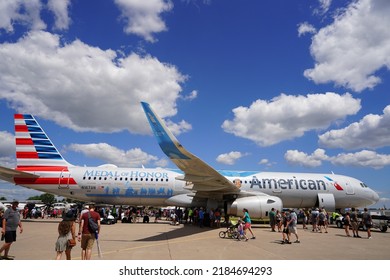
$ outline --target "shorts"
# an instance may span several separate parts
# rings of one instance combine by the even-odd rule
[[[297,232],[297,227],[295,226],[289,226],[288,229],[290,233],[292,233],[296,234]]]
[[[288,228],[284,228],[283,231],[283,233],[288,234],[289,232]]]
[[[81,248],[84,250],[88,249],[92,249],[95,239],[95,235],[93,234],[82,234],[81,243]]]
[[[325,221],[319,221],[318,224],[320,226],[325,226]]]
[[[245,223],[244,228],[244,229],[248,229],[251,228],[251,224],[249,223]]]
[[[6,231],[5,234],[5,243],[11,243],[16,241],[16,231]]]

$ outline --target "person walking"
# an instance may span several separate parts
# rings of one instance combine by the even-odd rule
[[[82,250],[81,255],[81,259],[84,260],[90,260],[92,255],[92,249],[95,241],[97,237],[100,232],[100,217],[99,213],[95,211],[95,207],[94,205],[90,205],[89,207],[89,211],[85,213],[80,217],[80,221],[78,237],[78,241],[80,241]],[[89,217],[90,217],[98,224],[98,228],[97,232],[93,232],[90,230],[89,221]]]
[[[55,244],[55,249],[57,253],[56,256],[56,260],[60,260],[64,251],[66,256],[66,260],[71,260],[71,254],[72,246],[70,245],[68,240],[74,240],[74,242],[76,238],[75,231],[75,218],[72,210],[68,210],[68,211],[65,215],[64,219],[59,223],[58,227],[58,231],[59,235]]]
[[[4,250],[4,255],[0,258],[8,260],[13,259],[8,256],[11,245],[16,241],[16,235],[17,237],[16,231],[19,226],[21,235],[23,233],[23,229],[22,224],[20,220],[20,214],[17,208],[18,208],[19,201],[13,201],[11,207],[6,210],[3,217],[1,234],[4,235],[5,242],[0,249],[0,257]]]
[[[300,243],[299,237],[297,231],[297,215],[295,211],[291,209],[290,208],[290,213],[289,218],[287,224],[290,237],[292,233],[293,234],[294,234],[296,238],[297,239],[293,242],[296,243]]]
[[[245,224],[244,229],[246,237],[247,235],[247,230],[249,230],[252,236],[251,240],[256,238],[251,228],[251,220],[247,209],[245,207],[243,210],[244,214],[242,218]]]

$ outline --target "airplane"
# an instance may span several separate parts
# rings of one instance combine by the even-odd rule
[[[153,132],[162,150],[179,169],[147,168],[120,168],[112,164],[105,164],[95,167],[84,167],[72,165],[66,161],[33,116],[29,114],[15,114],[16,161],[17,165],[15,169],[0,166],[0,179],[25,187],[77,200],[114,205],[129,205],[193,207],[204,207],[208,209],[224,208],[226,215],[241,216],[245,207],[253,218],[266,218],[271,209],[324,207],[328,211],[353,207],[358,208],[376,203],[379,199],[378,194],[361,181],[351,177],[333,174],[242,171],[218,171],[185,149],[167,127],[165,123],[146,102],[140,102]]]

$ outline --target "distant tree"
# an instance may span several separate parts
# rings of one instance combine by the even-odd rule
[[[0,197],[0,201],[5,201],[8,200],[4,197]]]
[[[34,196],[27,199],[30,200],[39,200],[46,204],[51,204],[55,202],[56,202],[55,196],[51,194],[45,193],[38,196]]]

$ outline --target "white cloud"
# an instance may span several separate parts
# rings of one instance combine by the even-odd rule
[[[156,58],[147,55],[142,57],[134,52],[126,57],[118,57],[116,52],[112,50],[103,50],[97,47],[92,47],[78,40],[62,45],[58,36],[42,31],[28,33],[16,43],[6,43],[0,44],[0,98],[6,99],[10,105],[18,112],[31,113],[46,119],[50,119],[63,126],[79,131],[113,132],[126,129],[134,133],[150,134],[150,129],[141,108],[140,101],[148,101],[161,117],[168,117],[176,114],[176,100],[180,98],[181,84],[187,79],[174,66],[161,62]],[[184,129],[188,129],[188,124],[182,122]]]
[[[365,167],[370,167],[375,169],[379,169],[385,166],[390,165],[390,155],[381,154],[375,153],[377,152],[366,150],[354,153],[340,154],[332,158],[332,163],[338,165],[348,166]]]
[[[167,126],[172,133],[177,136],[183,133],[190,131],[192,128],[191,124],[190,124],[183,120],[178,123],[175,123],[170,120],[164,120]]]
[[[331,5],[332,1],[333,0],[319,0],[319,7],[314,10],[314,14],[323,15],[328,12],[329,9]]]
[[[237,160],[247,155],[240,152],[234,151],[231,152],[219,155],[216,160],[217,162],[222,163],[228,165],[234,165],[236,161]]]
[[[348,115],[356,114],[361,108],[359,99],[355,99],[348,93],[341,95],[329,92],[324,94],[310,94],[306,96],[301,95],[297,96],[281,94],[270,101],[260,100],[253,102],[249,108],[241,106],[233,109],[234,117],[232,121],[226,119],[223,123],[222,128],[227,132],[243,138],[249,139],[261,146],[269,146],[287,140],[302,136],[307,131],[326,128],[333,122],[344,118]]]
[[[285,154],[285,158],[288,163],[296,165],[301,165],[307,167],[316,167],[321,165],[323,161],[328,161],[335,165],[349,166],[360,167],[369,167],[375,169],[380,169],[386,166],[390,165],[390,155],[380,154],[373,151],[363,150],[359,152],[353,153],[342,153],[335,156],[326,156],[324,149],[317,149],[313,154],[309,155],[303,152],[295,150],[288,150]]]
[[[124,30],[127,33],[135,34],[141,36],[146,40],[150,42],[155,42],[156,40],[152,34],[156,33],[168,30],[165,24],[161,17],[162,13],[170,11],[173,7],[173,3],[169,0],[150,0],[146,1],[142,0],[115,0],[116,5],[121,9],[122,16],[125,20],[127,24]]]
[[[12,156],[15,157],[16,150],[15,145],[15,139],[14,135],[8,132],[4,131],[0,131],[0,144],[1,142],[0,149],[0,157],[8,157]]]
[[[360,0],[354,1],[342,12],[336,15],[332,24],[321,29],[313,38],[311,49],[311,53],[316,62],[314,68],[305,70],[303,75],[317,83],[321,83],[334,82],[335,84],[349,88],[359,92],[367,88],[371,89],[381,82],[381,78],[375,75],[376,71],[384,67],[390,69],[390,28],[390,2],[385,0]]]
[[[40,17],[40,13],[42,9],[43,5],[40,0],[2,0],[0,3],[0,29],[4,29],[10,33],[14,31],[14,24],[20,24],[28,26],[31,29],[36,30],[45,29],[46,25]]]
[[[323,160],[327,160],[328,156],[325,155],[325,151],[322,149],[317,149],[310,155],[307,154],[303,152],[301,152],[297,150],[288,150],[285,154],[285,158],[288,163],[293,164],[299,165],[307,167],[317,167],[321,165]]]
[[[125,151],[117,148],[106,143],[97,143],[95,144],[71,144],[66,148],[73,151],[82,153],[90,158],[94,158],[99,159],[107,163],[113,164],[122,167],[140,167],[143,165],[148,165],[157,161],[160,167],[164,162],[159,160],[157,157],[150,155],[144,152],[139,148],[135,148]]]
[[[70,0],[49,0],[47,5],[49,10],[53,12],[55,19],[55,28],[61,30],[65,30],[69,27],[71,20],[69,17],[68,13],[68,9],[70,5]]]
[[[319,136],[319,145],[330,148],[356,149],[365,148],[376,148],[390,146],[390,104],[383,111],[383,115],[370,114],[365,116],[363,119],[358,122],[353,123],[342,129],[329,131]]]
[[[193,90],[191,93],[186,96],[182,96],[182,99],[185,100],[191,100],[189,101],[196,99],[198,96],[198,92],[197,90]]]
[[[298,25],[298,36],[300,37],[308,33],[311,34],[315,34],[316,32],[316,31],[315,27],[307,22],[303,22]]]

